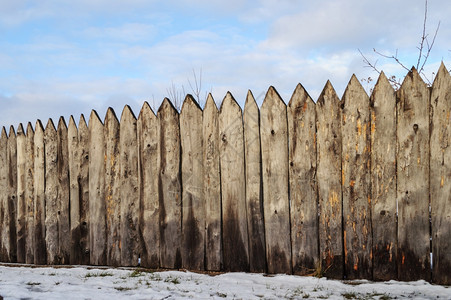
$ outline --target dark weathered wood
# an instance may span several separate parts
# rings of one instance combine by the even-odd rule
[[[290,196],[291,237],[292,253],[292,265],[294,274],[303,275],[313,275],[319,263],[318,232],[318,210],[316,176],[316,109],[315,104],[303,87],[298,84],[291,98],[287,108],[289,145],[289,174]]]
[[[371,206],[373,250],[373,280],[388,280],[397,278],[396,251],[397,253],[397,230],[396,181],[396,96],[394,91],[384,74],[382,73],[375,86],[370,100],[371,124],[371,197],[372,201]]]
[[[120,126],[120,175],[121,181],[120,218],[121,222],[120,231],[121,253],[121,266],[133,266],[138,264],[141,250],[140,245],[139,229],[140,223],[140,209],[138,177],[138,151],[137,128],[137,121],[130,107],[127,104],[122,112]]]
[[[341,175],[341,113],[339,100],[334,89],[328,80],[316,104],[317,123],[317,175],[319,210],[319,235],[320,257],[321,262],[319,271],[325,276],[329,278],[339,279],[343,278],[344,273],[343,264],[342,202]]]
[[[141,223],[140,221],[141,244],[142,249],[141,254],[141,266],[149,268],[158,268],[160,265],[160,240],[159,217],[158,173],[159,169],[159,152],[158,121],[156,116],[147,102],[145,102],[138,117],[137,125],[139,152],[138,150],[139,160],[139,167],[140,213]]]
[[[80,239],[79,246],[81,250],[81,264],[86,265],[90,263],[90,230],[89,201],[89,152],[90,148],[89,143],[89,129],[83,115],[81,115],[79,120],[78,131],[78,150],[79,172],[78,178],[79,196],[80,229]]]
[[[430,183],[432,230],[432,244],[433,262],[432,279],[434,283],[445,285],[451,285],[451,212],[450,198],[451,192],[451,149],[450,145],[451,137],[451,125],[450,121],[451,109],[451,78],[449,73],[443,63],[442,63],[432,86],[431,100],[432,118],[431,122],[430,159]]]
[[[353,75],[342,97],[342,121],[341,125],[342,135],[342,182],[343,212],[343,223],[345,274],[347,279],[372,279],[372,259],[371,255],[372,247],[371,231],[370,164],[370,121],[369,98],[358,79]]]
[[[160,266],[164,268],[180,268],[182,264],[181,248],[182,244],[182,216],[181,181],[180,166],[181,160],[179,118],[178,112],[169,100],[165,98],[158,111],[160,157],[159,162],[159,179],[158,186],[160,217]]]
[[[68,160],[69,180],[70,222],[70,264],[81,264],[82,249],[80,243],[80,193],[78,181],[80,168],[78,142],[78,130],[73,116],[71,116],[69,121],[67,138],[68,144]]]
[[[10,217],[9,221],[10,229],[9,233],[10,241],[10,251],[9,255],[10,259],[10,262],[17,262],[17,227],[16,223],[17,213],[17,147],[16,134],[13,126],[10,126],[8,141],[8,197],[9,213]]]
[[[242,116],[242,112],[240,107],[231,94],[228,92],[222,103],[219,115],[219,132],[220,142],[219,146],[220,160],[222,203],[222,214],[223,254],[223,267],[225,271],[249,271],[249,247],[245,195],[245,174],[244,151],[244,137]]]
[[[180,117],[180,133],[181,137],[182,165],[182,238],[183,242],[182,249],[182,266],[187,269],[194,270],[204,270],[205,256],[205,201],[203,193],[203,154],[202,119],[202,110],[198,104],[191,95],[187,95],[182,106]]]
[[[261,140],[264,211],[266,246],[268,273],[292,273],[292,266],[290,215],[288,188],[288,139],[287,116],[286,105],[273,87],[270,87],[261,108],[261,124],[260,128]]]
[[[57,165],[58,187],[58,191],[57,200],[58,204],[57,221],[58,219],[59,258],[61,264],[69,264],[70,262],[71,241],[70,220],[69,177],[69,167],[67,130],[67,126],[63,117],[60,117],[57,130]]]
[[[109,108],[107,111],[104,122],[105,154],[105,188],[106,210],[107,250],[107,265],[112,266],[117,266],[121,265],[121,236],[120,232],[121,218],[121,189],[120,166],[120,125],[113,109]]]
[[[105,159],[104,136],[104,127],[97,113],[93,110],[91,113],[89,123],[89,210],[90,254],[90,264],[95,265],[105,265],[107,260],[106,237],[106,214],[105,191]]]
[[[219,122],[218,117],[219,113],[211,94],[209,94],[203,112],[203,154],[204,176],[204,191],[206,215],[205,224],[206,228],[205,245],[205,253],[206,251],[205,264],[206,270],[213,271],[218,271],[221,269],[222,257],[221,210],[220,172],[219,161]]]
[[[259,109],[252,93],[248,91],[243,115],[244,131],[245,154],[246,194],[247,217],[249,240],[249,248],[250,270],[252,272],[263,273],[267,271],[266,260],[266,250],[265,233],[263,213],[263,191],[261,165],[261,150]]]
[[[34,263],[38,265],[47,264],[45,232],[45,187],[45,149],[44,145],[45,135],[44,129],[42,123],[38,120],[35,125],[34,146],[34,158],[35,156],[34,165],[34,224],[35,228],[34,243]]]
[[[45,235],[47,259],[47,264],[60,264],[59,247],[59,239],[58,212],[59,208],[58,201],[58,171],[57,167],[58,159],[58,139],[57,132],[52,119],[49,119],[45,129],[44,137],[45,151]]]
[[[397,130],[398,151],[397,156],[397,184],[398,218],[398,279],[403,280],[417,280],[422,279],[429,280],[431,276],[430,263],[429,202],[429,117],[430,93],[417,71],[413,69],[406,76],[402,85],[397,94],[397,111],[398,115]]]
[[[282,99],[274,88],[270,87],[263,102],[260,112],[261,120],[260,128],[262,159],[263,194],[264,204],[266,247],[266,256],[269,273],[286,273],[291,274],[292,270],[291,266],[290,217],[290,211],[288,195],[288,137],[287,108]]]
[[[26,154],[26,138],[24,130],[22,124],[19,124],[17,131],[16,141],[17,143],[17,170],[16,168],[17,176],[17,217],[16,221],[17,239],[17,263],[25,263],[25,252],[26,230],[26,226],[25,222],[26,214],[25,191],[26,162],[27,159]]]
[[[3,126],[0,139],[0,231],[0,262],[9,262],[9,225],[8,184],[7,154],[8,150],[7,141],[8,139],[5,127]]]
[[[25,222],[26,237],[25,246],[25,262],[28,264],[34,264],[34,237],[35,233],[34,216],[34,132],[31,123],[28,123],[26,134],[26,143],[25,182],[25,213],[26,211]]]

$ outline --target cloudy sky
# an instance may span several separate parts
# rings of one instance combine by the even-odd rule
[[[74,1],[56,0],[0,0],[0,126],[16,125],[39,119],[45,124],[50,117],[56,120],[62,115],[67,119],[73,114],[77,121],[81,113],[88,117],[91,109],[96,109],[102,119],[110,105],[119,117],[125,104],[129,104],[137,116],[144,100],[157,110],[163,98],[170,95],[167,89],[190,92],[189,79],[194,87],[194,71],[198,80],[202,72],[202,97],[210,91],[218,105],[229,90],[242,105],[249,88],[260,105],[269,86],[273,85],[287,103],[296,85],[300,81],[315,101],[327,80],[331,81],[340,98],[353,72],[360,79],[370,76],[376,79],[377,74],[366,68],[359,53],[359,49],[388,74],[402,76],[406,72],[391,61],[375,56],[372,49],[388,54],[395,54],[410,67],[416,64],[420,39],[423,30],[424,0],[256,0],[207,0],[156,1],[152,0],[78,0]],[[429,0],[427,31],[431,40],[439,20],[441,24],[426,70],[429,75],[438,69],[441,59],[451,68],[451,2],[447,0]]]

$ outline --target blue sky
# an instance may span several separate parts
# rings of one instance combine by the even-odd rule
[[[406,72],[394,63],[373,55],[372,48],[387,54],[397,54],[409,66],[416,64],[417,50],[423,28],[424,0],[339,0],[319,0],[315,1],[293,0],[260,0],[256,1],[236,0],[222,1],[189,0],[172,1],[134,0],[122,1],[108,0],[51,1],[4,0],[0,5],[0,126],[16,125],[39,119],[45,124],[49,118],[56,120],[62,115],[68,120],[72,114],[77,121],[81,113],[88,117],[91,109],[96,109],[102,119],[110,105],[119,117],[125,104],[129,104],[137,116],[144,101],[148,101],[155,111],[172,86],[180,91],[191,92],[188,79],[193,83],[193,69],[198,78],[202,69],[202,95],[210,91],[217,103],[221,102],[227,91],[231,92],[240,104],[244,103],[247,92],[250,88],[260,105],[269,86],[274,85],[286,103],[299,81],[316,101],[327,80],[331,81],[340,98],[353,72],[360,79],[370,76],[377,80],[377,74],[366,68],[359,53],[358,48],[388,74],[403,76]],[[425,73],[430,77],[437,70],[441,60],[451,68],[451,2],[447,0],[429,0],[427,29],[431,39],[440,20],[441,26]]]

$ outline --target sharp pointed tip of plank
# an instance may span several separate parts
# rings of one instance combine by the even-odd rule
[[[257,106],[256,100],[255,99],[251,91],[252,90],[248,90],[245,103],[245,111],[247,106],[248,107],[250,105]]]
[[[166,97],[165,97],[160,106],[158,110],[158,112],[159,112],[164,109],[166,108],[164,107],[170,106],[173,110],[177,111],[177,110],[171,101],[171,100]]]
[[[410,71],[408,71],[401,85],[400,89],[404,89],[405,88],[410,89],[410,85],[415,83],[414,82],[422,83],[426,88],[426,84],[423,80],[418,72],[415,67],[412,67]]]
[[[283,103],[285,106],[285,104],[281,97],[277,91],[273,86],[271,86],[269,87],[262,105],[262,108],[267,105],[271,105],[277,103]],[[271,103],[272,104],[267,104],[267,103]]]
[[[81,114],[80,117],[78,125],[78,128],[82,128],[83,127],[87,128],[87,125],[86,120],[83,114]]]
[[[72,114],[69,119],[69,126],[71,126],[71,124],[74,125],[76,125],[75,120]]]
[[[206,101],[204,109],[204,111],[208,109],[209,107],[213,107],[217,112],[218,110],[218,108],[215,101],[214,100],[210,92],[209,94]]]
[[[112,119],[117,122],[119,122],[119,121],[115,112],[113,108],[111,107],[110,106],[107,110],[104,121],[105,124],[108,119],[112,120],[110,119]]]
[[[67,129],[67,126],[65,120],[63,116],[62,115],[59,119],[58,124],[58,129]]]
[[[90,116],[89,123],[89,125],[90,127],[93,122],[102,123],[102,122],[98,114],[95,110],[92,110]]]
[[[6,129],[4,126],[2,127],[1,138],[7,138],[7,134]]]
[[[295,102],[296,102],[304,98],[305,97],[307,101],[312,102],[310,103],[315,104],[313,100],[308,93],[301,83],[298,83],[292,95],[288,104],[290,106]]]
[[[44,129],[43,125],[40,119],[39,119],[36,121],[35,128],[37,130],[43,131]]]
[[[129,118],[133,119],[137,120],[136,119],[135,115],[133,111],[129,105],[125,105],[122,112],[121,116],[121,120],[123,120],[125,118]]]
[[[138,116],[138,120],[142,116],[146,114],[153,114],[155,117],[155,114],[152,108],[148,102],[146,100],[143,104],[143,105]]]
[[[30,123],[32,122],[28,122],[27,127],[27,135],[35,132],[34,131],[32,124]]]
[[[223,108],[223,107],[227,106],[234,105],[238,106],[241,111],[241,107],[238,104],[233,96],[230,91],[228,91],[222,102],[220,109],[221,112]]]
[[[199,104],[191,94],[187,94],[183,102],[181,110],[183,113],[184,107],[189,106],[194,106],[199,109],[202,110],[202,109]]]
[[[24,133],[24,129],[22,123],[19,123],[17,130],[17,135],[23,135]]]
[[[52,131],[56,131],[56,128],[55,128],[53,120],[50,117],[45,128],[45,131],[52,130]]]
[[[442,61],[435,77],[434,82],[434,83],[438,80],[444,78],[449,78],[450,76],[450,74],[448,70]]]
[[[358,90],[358,92],[363,94],[367,95],[365,90],[361,84],[361,83],[354,74],[353,74],[350,79],[344,93],[342,98],[343,100],[346,99],[348,94],[350,90]]]
[[[320,103],[318,104],[323,105],[325,101],[325,97],[331,96],[334,97],[338,98],[338,95],[337,97],[336,92],[333,86],[329,80],[328,79],[318,99],[317,103]]]

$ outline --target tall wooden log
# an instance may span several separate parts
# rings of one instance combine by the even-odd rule
[[[429,200],[429,117],[430,93],[417,71],[413,69],[406,76],[402,85],[397,94],[398,101],[397,110],[398,115],[397,128],[398,151],[397,158],[397,197],[399,213],[398,218],[398,279],[403,280],[417,280],[421,279],[430,280],[431,275],[430,264]]]
[[[130,266],[137,265],[141,253],[139,233],[140,221],[139,189],[138,180],[138,152],[137,129],[137,121],[130,107],[125,106],[121,116],[120,129],[120,173],[121,183],[120,218],[121,222],[120,231],[121,257],[121,265],[126,266]]]
[[[70,218],[69,179],[69,168],[68,145],[68,131],[66,123],[63,117],[60,117],[57,130],[57,165],[58,187],[58,196],[57,194],[58,210],[57,215],[58,223],[59,255],[61,264],[69,264],[70,260],[71,242]]]
[[[303,87],[298,84],[291,98],[287,108],[289,144],[289,169],[291,232],[292,254],[292,265],[294,274],[303,275],[309,275],[313,274],[319,264],[318,215],[318,208],[316,176],[316,157],[317,153],[316,140],[316,109],[315,104]]]
[[[121,218],[121,189],[120,166],[120,125],[113,109],[108,107],[104,122],[105,154],[105,188],[106,210],[107,252],[107,265],[112,266],[121,266],[121,236],[120,232]]]
[[[372,219],[373,257],[373,280],[389,280],[397,277],[397,266],[396,262],[397,252],[397,216],[396,193],[396,98],[395,93],[385,75],[382,72],[375,86],[370,100],[371,122],[371,188],[372,210],[371,215]]]
[[[34,264],[34,237],[35,233],[34,214],[35,216],[34,207],[34,132],[31,123],[28,123],[26,134],[26,149],[25,176],[25,210],[26,214],[25,219],[25,229],[26,233],[25,250],[25,262],[28,264]]]
[[[354,74],[350,80],[343,96],[341,105],[342,109],[341,127],[342,133],[342,182],[343,212],[343,221],[345,272],[347,279],[372,279],[372,272],[371,205],[370,190],[371,186],[370,177],[370,122],[369,97]]]
[[[222,201],[222,210],[223,256],[223,267],[225,271],[249,271],[249,246],[245,197],[245,174],[244,151],[244,139],[242,115],[241,109],[231,94],[228,92],[222,103],[219,115],[219,132],[220,142],[219,146]]]
[[[243,115],[244,129],[245,154],[246,196],[247,216],[249,240],[249,248],[250,270],[252,272],[263,273],[267,271],[266,262],[266,250],[265,233],[263,211],[263,187],[262,183],[261,156],[260,121],[259,109],[252,93],[248,91]]]
[[[97,113],[93,110],[91,113],[89,123],[89,210],[89,215],[90,263],[94,265],[105,265],[107,256],[106,241],[106,215],[105,192],[105,160],[104,137],[104,127]]]
[[[156,116],[146,101],[139,114],[137,123],[138,141],[139,148],[138,152],[139,158],[139,181],[140,217],[141,249],[141,266],[149,268],[158,268],[160,265],[160,244],[159,213],[158,177],[159,165],[159,150],[158,121]]]
[[[445,285],[451,285],[451,276],[450,272],[451,268],[451,204],[450,200],[451,190],[451,149],[450,145],[451,137],[451,125],[450,121],[451,109],[451,78],[449,73],[443,63],[442,63],[432,86],[431,102],[432,116],[431,124],[430,155],[430,183],[432,230],[432,242],[433,264],[432,278],[434,283]]]
[[[344,273],[343,266],[343,244],[342,221],[341,157],[341,111],[339,105],[339,100],[334,89],[328,80],[316,104],[317,123],[317,172],[319,211],[319,239],[321,267],[321,274],[329,278],[339,279],[343,278]]]
[[[42,265],[47,263],[46,242],[45,217],[46,208],[45,203],[45,134],[43,126],[40,120],[38,120],[35,125],[34,146],[34,158],[35,156],[34,165],[34,224],[35,228],[34,243],[34,264]]]
[[[80,239],[79,246],[81,249],[81,264],[86,265],[90,263],[90,226],[89,203],[89,195],[90,197],[89,188],[89,153],[90,149],[89,138],[89,129],[83,115],[81,115],[79,120],[78,131],[78,151],[79,173],[77,180],[79,189],[79,202],[80,224]]]
[[[17,263],[25,263],[25,253],[26,231],[26,211],[25,194],[26,160],[27,160],[26,153],[26,139],[25,132],[23,128],[22,124],[19,124],[17,131],[17,135],[16,139],[17,145],[17,170],[16,168],[17,176],[17,217],[16,221],[17,239]]]
[[[182,244],[182,217],[181,215],[182,211],[180,162],[181,158],[180,141],[179,116],[178,112],[169,100],[165,98],[158,111],[159,135],[160,140],[159,179],[158,186],[160,217],[160,266],[164,268],[180,268],[182,264],[181,248]]]
[[[82,249],[80,243],[80,193],[78,181],[80,168],[78,138],[78,130],[73,116],[71,116],[69,121],[67,141],[68,141],[68,157],[69,183],[70,218],[70,264],[75,265],[81,264]]]
[[[221,269],[222,259],[221,202],[219,152],[219,121],[218,119],[219,113],[211,94],[209,94],[203,112],[203,154],[204,176],[204,191],[206,214],[206,234],[205,238],[206,242],[205,249],[206,254],[205,261],[206,271],[218,271]]]
[[[8,190],[8,165],[7,161],[8,143],[8,139],[5,127],[3,127],[1,132],[0,143],[0,231],[0,262],[9,262],[9,253],[10,249],[9,240],[9,219]]]
[[[291,244],[290,211],[288,193],[288,139],[287,116],[286,105],[273,87],[270,87],[261,108],[261,124],[260,128],[261,140],[263,189],[264,205],[266,247],[268,270],[269,273],[292,273],[292,267],[291,263],[292,259]]]
[[[182,159],[182,236],[183,243],[182,252],[182,267],[192,270],[205,270],[205,201],[203,191],[203,154],[202,119],[202,110],[198,104],[191,95],[187,95],[183,104],[180,116],[180,128]]]
[[[49,119],[45,129],[44,137],[45,151],[45,233],[47,264],[53,265],[56,264],[60,264],[59,248],[58,213],[59,209],[58,200],[58,171],[57,167],[58,159],[58,139],[57,132],[52,119]]]
[[[9,233],[10,249],[9,258],[10,256],[10,262],[17,262],[17,229],[16,225],[17,211],[17,147],[16,134],[12,125],[10,128],[8,139],[8,179],[8,200],[10,220],[9,221],[10,229]]]

